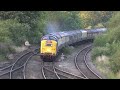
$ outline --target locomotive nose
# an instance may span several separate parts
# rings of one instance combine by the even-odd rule
[[[50,47],[48,50],[47,48],[47,52],[51,52],[51,51]]]

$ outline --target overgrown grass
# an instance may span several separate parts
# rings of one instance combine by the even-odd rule
[[[96,68],[104,75],[105,75],[106,78],[111,79],[115,79],[120,78],[120,77],[116,72],[115,74],[111,68],[111,64],[109,63],[111,63],[109,59],[105,58],[102,57],[104,56],[100,56],[96,58],[97,59],[92,62],[96,65]]]

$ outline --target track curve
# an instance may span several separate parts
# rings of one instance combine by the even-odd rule
[[[82,72],[83,77],[87,79],[102,79],[102,77],[92,70],[87,63],[86,59],[88,59],[86,57],[89,52],[91,51],[92,45],[89,45],[87,46],[78,52],[74,59],[74,62],[76,67],[81,74]]]

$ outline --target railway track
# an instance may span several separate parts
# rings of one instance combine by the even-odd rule
[[[60,69],[55,66],[53,61],[52,63],[51,61],[51,65],[46,65],[44,64],[47,62],[43,62],[42,70],[42,74],[44,79],[86,79],[84,77],[78,76],[68,72]],[[48,63],[50,64],[50,62]]]
[[[90,46],[87,46],[78,52],[74,59],[74,62],[76,67],[82,75],[82,77],[86,78],[87,79],[102,79],[102,77],[100,76],[94,71],[90,68],[86,60],[87,58],[86,57],[87,55],[91,50],[92,45],[88,45]]]
[[[42,74],[44,79],[60,79],[60,78],[55,70],[54,63],[52,62],[47,63],[49,62],[43,62],[42,69]],[[49,65],[48,66],[48,64],[49,64]]]
[[[39,48],[38,48],[33,51],[31,51],[27,52],[17,59],[14,63],[10,65],[0,69],[0,78],[3,79],[25,79],[26,77],[26,72],[25,71],[27,63],[31,58],[32,56],[37,55],[38,51]]]
[[[86,79],[84,77],[80,76],[74,74],[60,69],[56,67],[55,68],[57,73],[66,77],[68,78],[66,79]],[[63,79],[62,77],[61,79]]]
[[[87,54],[91,51],[91,47],[93,46],[90,45],[86,47],[78,52],[79,53],[75,56],[74,61],[76,68],[80,71],[78,72],[82,73],[82,76],[75,75],[69,72],[68,72],[56,67],[54,62],[42,62],[42,70],[41,68],[42,75],[44,79],[102,79],[102,77],[101,77],[91,69],[87,63],[86,59]],[[15,62],[8,66],[1,68],[0,69],[0,78],[3,79],[26,79],[26,66],[28,62],[31,58],[32,57],[38,54],[38,47],[37,49],[25,53],[15,61]]]

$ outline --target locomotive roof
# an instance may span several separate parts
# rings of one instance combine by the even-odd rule
[[[59,32],[62,37],[64,36],[68,36],[68,33],[66,32]]]
[[[53,35],[57,37],[57,38],[61,38],[61,34],[60,36],[59,32],[54,32],[56,33],[51,33],[48,35]]]
[[[100,31],[106,31],[108,29],[104,28],[100,28],[96,30]]]
[[[50,36],[46,35],[41,38],[42,39],[48,39],[49,37]]]

